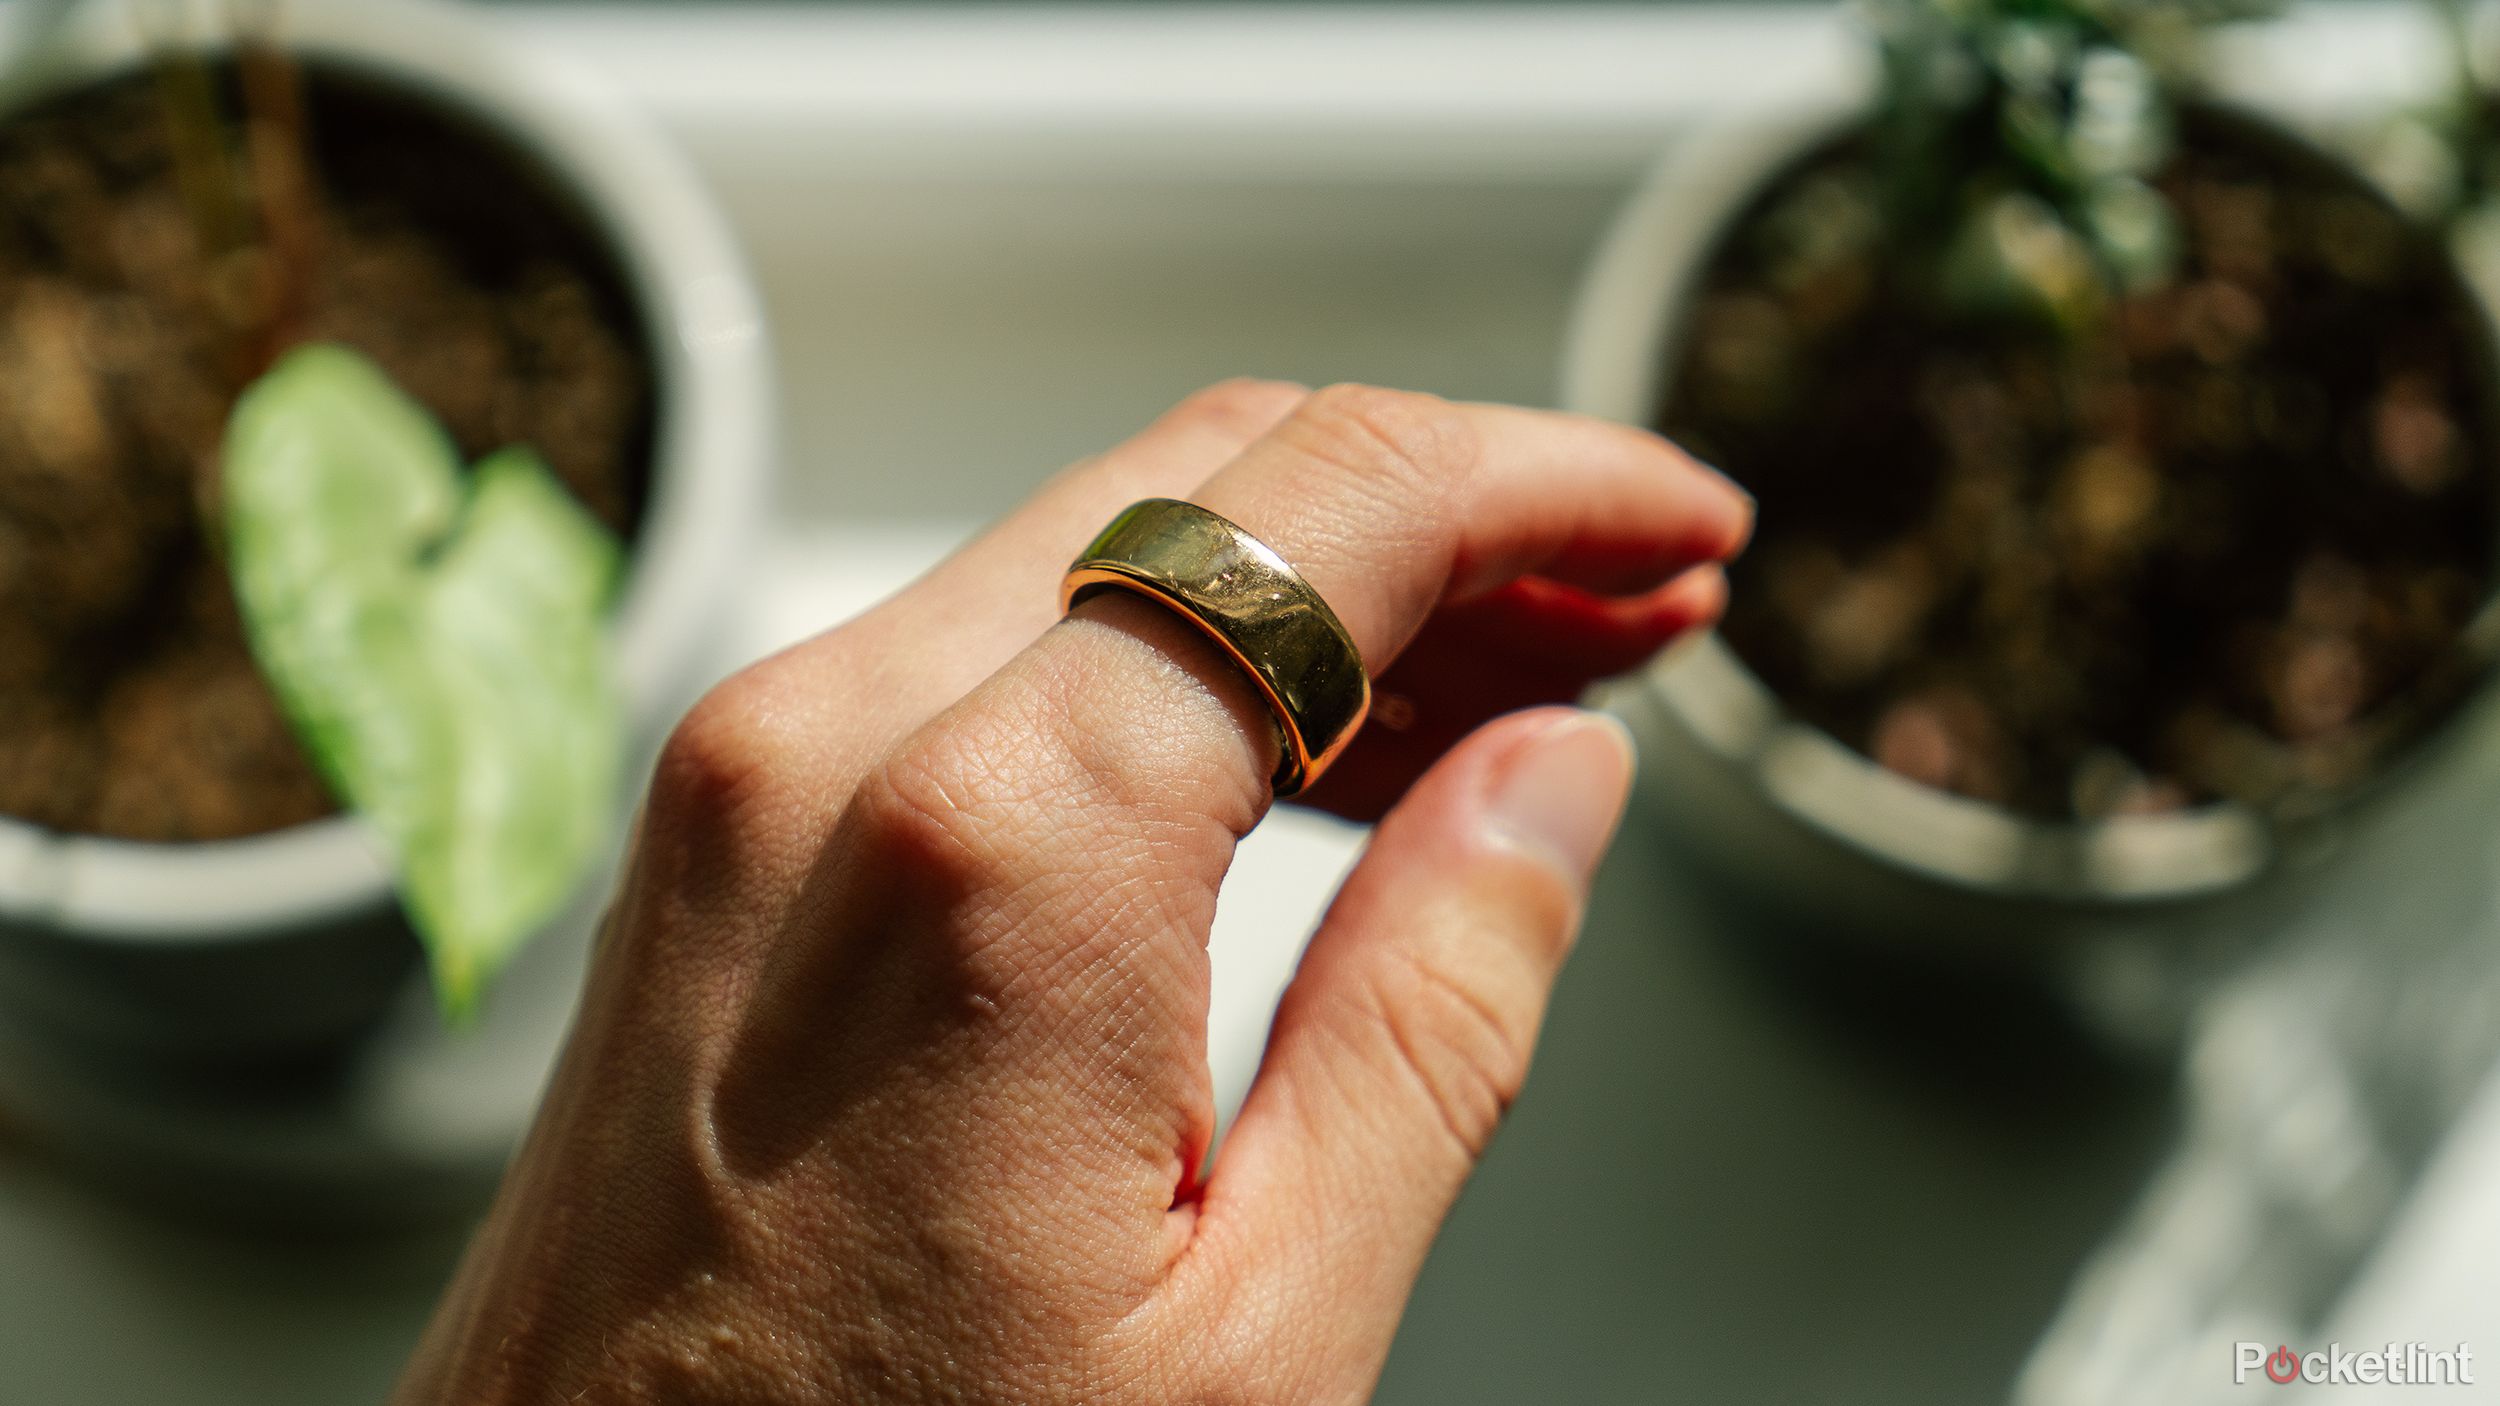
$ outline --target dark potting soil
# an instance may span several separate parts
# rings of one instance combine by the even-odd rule
[[[1879,173],[1850,145],[1820,152],[1787,174],[1735,225],[1704,275],[1661,427],[1751,488],[1762,503],[1758,540],[1736,567],[1724,639],[1796,713],[1899,774],[2047,818],[2158,812],[2219,798],[2297,808],[2363,780],[2449,710],[2473,680],[2460,636],[2494,588],[2495,478],[2491,359],[2485,335],[2445,256],[2347,173],[2273,134],[2210,112],[2192,112],[2162,187],[2178,212],[2185,256],[2173,285],[2129,298],[2077,344],[2036,323],[1953,314],[1902,277],[1879,236]]]
[[[250,235],[218,243],[202,210],[256,217],[247,163],[228,154],[230,189],[206,202],[179,180],[163,86],[144,73],[72,93],[0,123],[0,812],[60,830],[162,842],[250,835],[314,819],[335,808],[251,661],[213,536],[219,446],[230,405],[252,371],[252,328],[269,326],[271,262]],[[442,420],[468,460],[513,442],[534,445],[585,504],[621,533],[636,526],[647,486],[653,413],[646,341],[606,247],[559,183],[498,137],[348,72],[314,68],[301,75],[313,170],[313,249],[298,332],[362,350]],[[216,74],[226,119],[207,130],[242,151],[233,74]]]

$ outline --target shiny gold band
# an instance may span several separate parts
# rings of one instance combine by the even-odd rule
[[[1352,739],[1370,706],[1370,684],[1354,642],[1327,603],[1277,553],[1229,520],[1187,502],[1148,498],[1125,509],[1111,521],[1070,568],[1060,588],[1063,613],[1095,590],[1118,587],[1151,597],[1192,622],[1242,668],[1259,687],[1275,718],[1283,747],[1273,787],[1278,796],[1292,795],[1317,779]]]

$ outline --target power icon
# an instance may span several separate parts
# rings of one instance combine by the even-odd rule
[[[2300,1359],[2286,1346],[2279,1346],[2265,1359],[2264,1368],[2269,1379],[2278,1384],[2288,1384],[2299,1375]]]

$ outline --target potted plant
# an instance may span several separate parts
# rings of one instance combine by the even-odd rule
[[[690,174],[657,137],[583,74],[508,47],[480,20],[419,3],[274,8],[240,32],[180,33],[181,7],[89,5],[14,60],[0,121],[0,606],[0,1030],[44,1069],[16,1116],[44,1130],[58,1110],[107,1157],[153,1156],[95,1133],[95,1108],[141,1109],[118,1126],[143,1129],[175,1081],[193,1102],[319,1086],[420,974],[408,911],[429,928],[425,847],[482,822],[387,796],[385,752],[422,778],[513,735],[563,739],[565,717],[648,745],[708,678],[705,637],[761,500],[769,450],[769,382],[757,305],[730,236]],[[350,600],[364,626],[450,575],[491,615],[569,542],[604,624],[560,649],[525,629],[557,606],[508,610],[510,675],[560,653],[597,680],[516,723],[544,678],[492,700],[432,698],[428,722],[403,737],[335,736],[349,707],[286,660],[345,649],[348,674],[393,703],[432,688],[476,641],[373,652],[369,632],[273,625],[288,613]],[[586,879],[578,859],[611,843],[622,814],[554,847],[558,880],[485,924],[515,938]],[[420,506],[396,541],[353,519],[377,496],[376,463],[407,472],[388,491]],[[502,575],[474,571],[488,520],[515,528]],[[435,977],[456,994],[478,973],[442,956]],[[376,553],[398,553],[390,585],[359,584]],[[447,613],[428,604],[392,627],[423,635]],[[460,466],[516,444],[540,461]],[[621,544],[612,586],[597,539]]]
[[[1882,60],[1871,83],[1806,114],[1727,127],[1678,146],[1621,216],[1588,274],[1570,336],[1564,396],[1572,408],[1657,426],[1758,493],[1762,520],[1721,631],[1668,659],[1619,697],[1646,733],[1645,785],[1712,878],[1785,928],[2090,970],[2147,998],[2129,1009],[2161,1028],[2173,963],[2265,926],[2390,783],[2472,730],[2490,661],[2495,517],[2500,511],[2490,318],[2434,229],[2411,223],[2348,161],[2196,82],[2199,33],[2249,7],[2189,0],[2079,4],[1888,0],[1870,7]]]

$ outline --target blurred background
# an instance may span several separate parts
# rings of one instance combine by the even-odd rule
[[[2340,843],[2351,879],[2233,923],[2265,929],[2253,952],[2197,979],[2160,1037],[2113,1036],[2068,999],[1952,960],[1827,948],[1757,924],[1691,872],[1660,806],[1638,807],[1603,877],[1527,1093],[1428,1266],[1379,1393],[1381,1402],[2191,1402],[2231,1395],[2234,1342],[2487,1344],[2500,1368],[2500,1091],[2485,1033],[2500,1030],[2486,812],[2500,755],[2478,732],[2416,805]],[[1231,375],[1376,382],[1467,398],[1555,404],[1576,291],[1609,223],[1662,156],[1724,125],[1817,108],[1870,83],[1872,56],[1842,8],[1817,4],[712,4],[481,4],[480,22],[611,87],[687,152],[753,264],[779,384],[779,474],[711,673],[838,620],[898,584],[1062,464],[1118,440],[1194,387]],[[459,1219],[407,1231],[237,1229],[119,1193],[0,1122],[0,1399],[56,1405],[378,1400],[459,1248]],[[457,1044],[417,1020],[347,1080],[339,1106],[395,1138],[497,1148],[527,1112],[578,966],[577,938],[524,958],[504,1024]],[[2436,24],[2420,6],[2313,4],[2221,46],[2222,79],[2332,127],[2435,87],[2444,61]],[[1256,835],[1224,900],[1213,1052],[1225,1097],[1238,1098],[1275,992],[1359,834],[1286,815]],[[2074,979],[2111,988],[2174,980],[2119,963]]]

